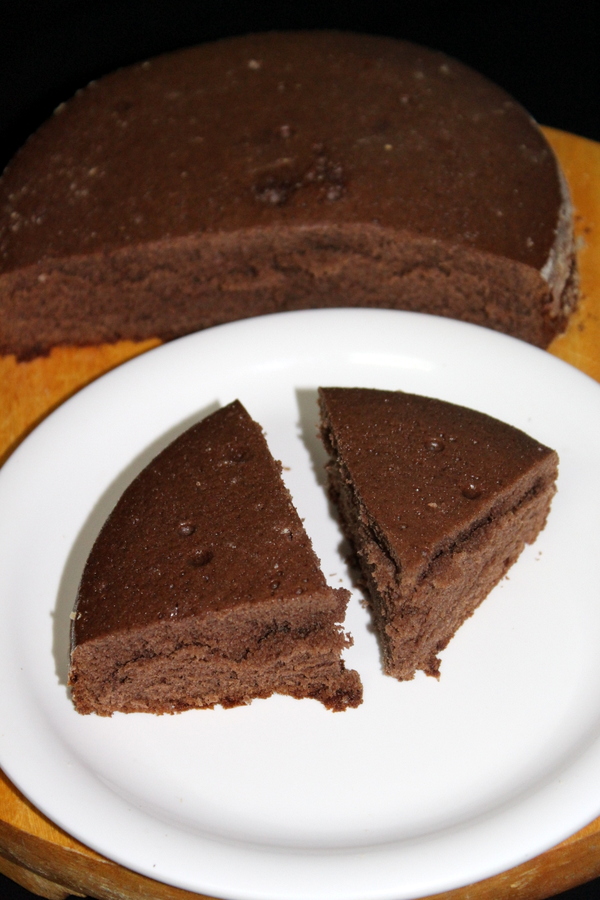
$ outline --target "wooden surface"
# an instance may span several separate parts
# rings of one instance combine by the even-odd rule
[[[110,900],[188,900],[200,896],[153,881],[103,858],[69,836],[37,811],[0,772],[0,871],[33,892],[51,900],[61,900],[70,894]],[[572,193],[575,208],[582,299],[566,333],[554,342],[549,351],[600,381],[600,144],[551,129],[544,129],[563,165]],[[44,416],[75,391],[115,365],[154,346],[157,342],[138,344],[127,342],[105,347],[55,350],[50,357],[19,364],[11,358],[0,358],[0,463]],[[600,875],[600,818],[558,846],[523,865],[475,885],[436,895],[436,900],[542,900]]]

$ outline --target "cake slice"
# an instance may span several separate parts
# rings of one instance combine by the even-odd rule
[[[370,603],[374,625],[380,640],[384,672],[401,680],[412,679],[417,669],[439,678],[439,653],[517,559],[526,543],[532,543],[545,524],[556,485],[558,455],[519,430],[482,413],[442,401],[405,393],[356,388],[320,388],[321,435],[331,458],[328,468],[331,498],[338,505],[343,529],[355,552]]]
[[[157,456],[127,488],[99,534],[85,566],[73,614],[70,683],[74,704],[79,713],[135,712],[172,713],[192,708],[231,707],[276,693],[315,698],[334,711],[361,704],[362,688],[357,672],[346,670],[340,654],[352,642],[342,629],[349,592],[327,586],[318,561],[261,430],[237,400],[193,426]]]

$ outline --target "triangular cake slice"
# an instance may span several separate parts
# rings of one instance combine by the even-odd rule
[[[157,456],[127,488],[99,534],[84,570],[73,615],[70,684],[77,711],[110,716],[114,711],[168,713],[194,708],[231,707],[276,693],[315,698],[335,711],[360,704],[363,690],[357,672],[346,670],[340,654],[352,642],[342,629],[349,592],[328,587],[315,554],[261,430],[237,400],[192,427]]]
[[[338,505],[343,529],[353,548],[369,598],[374,625],[380,640],[384,671],[401,680],[412,678],[417,670],[438,677],[440,662],[438,654],[512,565],[527,543],[532,543],[545,524],[555,489],[558,460],[556,453],[515,428],[479,412],[442,401],[405,393],[356,388],[325,388],[320,390],[321,434],[331,459],[328,467],[331,498]]]

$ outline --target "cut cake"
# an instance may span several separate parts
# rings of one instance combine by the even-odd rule
[[[95,345],[125,340],[168,339],[219,323],[282,310],[351,306],[397,308],[443,315],[488,326],[544,347],[563,329],[578,294],[569,193],[550,145],[525,110],[498,86],[448,56],[403,41],[341,32],[276,32],[232,38],[178,51],[107,75],[79,92],[33,135],[8,166],[0,182],[0,352],[25,361],[58,345]]]
[[[362,701],[362,687],[357,672],[346,670],[340,654],[352,642],[342,629],[349,592],[327,586],[317,558],[281,478],[280,465],[272,458],[261,430],[237,400],[193,426],[158,455],[127,488],[99,534],[86,563],[73,615],[70,684],[77,711],[107,716],[116,711],[170,713],[192,708],[231,707],[276,693],[315,698],[334,711],[356,706]]]
[[[438,677],[440,662],[438,654],[517,559],[526,543],[532,543],[545,524],[554,492],[558,460],[556,453],[517,429],[484,414],[443,401],[405,393],[356,388],[322,388],[320,394],[322,439],[331,458],[328,468],[331,497],[339,509],[342,526],[358,561],[380,642],[384,672],[401,680],[412,678],[417,670]]]

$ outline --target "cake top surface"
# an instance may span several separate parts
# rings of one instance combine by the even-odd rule
[[[225,232],[248,228],[367,223],[451,241],[543,268],[553,247],[562,199],[557,163],[541,132],[522,108],[498,86],[446,55],[399,40],[340,32],[274,32],[223,40],[165,55],[113,73],[84,88],[33,135],[8,166],[0,186],[0,271],[9,271],[47,259],[88,253],[204,232]]]
[[[318,560],[280,476],[280,465],[272,458],[259,425],[253,421],[237,400],[190,428],[157,456],[126,489],[101,531],[88,558],[79,589],[73,629],[74,645],[124,629],[236,606],[327,589]]]
[[[557,454],[518,429],[480,412],[439,400],[407,393],[358,388],[323,388],[320,392],[326,446],[331,447],[341,467],[343,479],[350,479],[353,491],[366,511],[370,522],[407,575],[413,575],[423,569],[432,557],[466,536],[472,528],[492,515],[504,512],[522,499],[524,490],[531,489],[539,472],[556,474]]]

